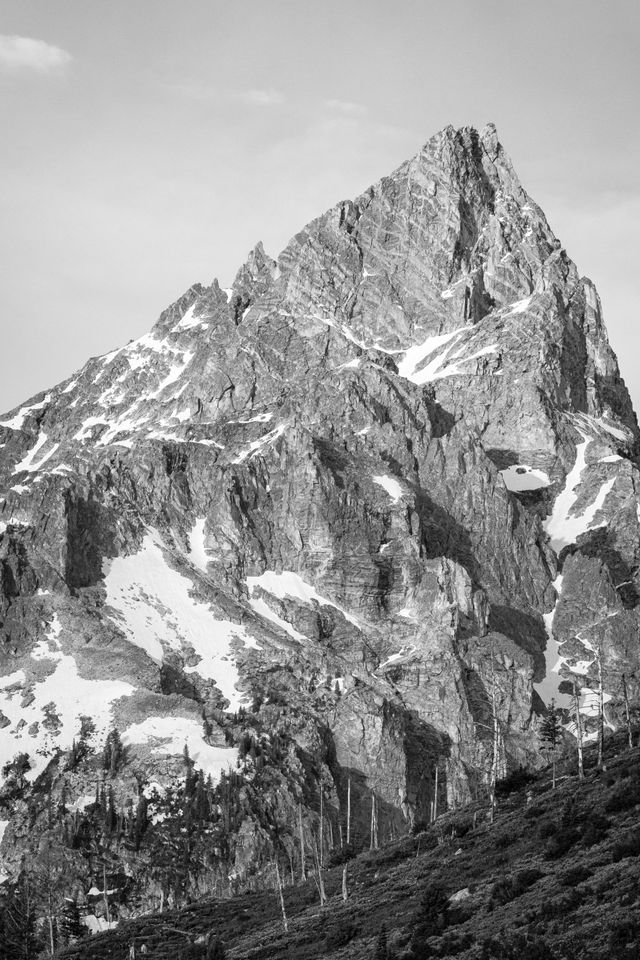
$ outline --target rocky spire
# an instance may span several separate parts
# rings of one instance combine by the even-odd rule
[[[149,334],[87,364],[74,377],[14,409],[0,421],[0,761],[28,753],[32,782],[58,750],[69,750],[90,703],[98,742],[117,726],[130,764],[156,778],[180,774],[185,741],[195,764],[215,778],[249,748],[236,712],[242,707],[271,744],[286,714],[294,753],[310,752],[326,787],[327,823],[336,825],[349,781],[356,822],[375,793],[381,836],[428,814],[433,799],[423,771],[438,769],[440,804],[468,798],[470,770],[480,780],[495,761],[487,728],[499,732],[500,764],[539,762],[536,713],[553,698],[562,706],[562,681],[580,684],[586,736],[595,730],[593,698],[602,677],[607,724],[619,722],[622,672],[632,699],[638,647],[638,425],[605,330],[597,291],[579,272],[520,183],[491,123],[481,130],[446,128],[389,176],[305,226],[273,262],[258,244],[228,290],[195,285],[163,315]],[[241,875],[266,855],[257,811],[243,838],[228,841]],[[278,765],[282,803],[291,802],[291,837],[298,837],[300,787]],[[73,781],[79,796],[88,791],[89,767]],[[127,766],[117,773],[125,794]]]

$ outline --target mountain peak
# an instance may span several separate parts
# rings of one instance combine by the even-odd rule
[[[386,835],[400,832],[490,786],[488,772],[541,763],[537,716],[552,699],[560,706],[567,739],[573,735],[566,685],[577,684],[585,737],[598,736],[593,697],[604,675],[607,725],[623,723],[621,672],[629,677],[627,694],[637,698],[640,566],[636,419],[604,327],[598,295],[567,255],[542,212],[521,186],[491,124],[480,130],[446,128],[396,171],[304,226],[274,261],[256,244],[228,290],[195,284],[166,311],[149,333],[87,364],[72,378],[18,408],[0,421],[0,762],[28,785],[46,772],[54,793],[79,812],[94,786],[109,733],[116,726],[125,749],[112,770],[116,800],[129,810],[138,803],[142,782],[167,798],[192,761],[218,782],[212,808],[226,811],[206,835],[207,884],[220,876],[249,884],[279,856],[272,837],[295,851],[301,817],[326,850],[344,827],[345,803],[351,797],[355,838],[369,837],[372,794]],[[35,790],[32,835],[17,821],[10,828],[2,851],[20,858],[48,827]],[[153,846],[138,836],[142,851],[114,852],[144,889]],[[84,882],[90,860],[72,847],[68,859]],[[317,806],[322,795],[328,829],[319,831]],[[89,710],[97,719],[90,737],[83,719]],[[88,752],[77,760],[81,731]]]

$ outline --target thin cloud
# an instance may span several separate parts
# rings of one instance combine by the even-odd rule
[[[340,100],[341,99],[328,99],[324,101],[324,106],[328,109],[344,116],[355,117],[361,117],[366,115],[367,109],[364,105],[356,102]]]
[[[284,103],[285,99],[284,95],[279,91],[272,88],[266,89],[253,89],[245,91],[239,95],[239,99],[246,104],[256,106],[271,106]]]
[[[6,72],[29,70],[41,73],[49,73],[62,70],[71,62],[72,57],[68,52],[58,47],[37,39],[12,35],[0,35],[0,68]]]
[[[168,83],[163,81],[159,81],[160,86],[165,90],[187,99],[199,102],[205,102],[219,100],[221,96],[220,90],[211,85],[196,82],[188,83]]]

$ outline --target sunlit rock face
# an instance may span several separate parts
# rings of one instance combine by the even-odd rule
[[[135,778],[165,784],[180,774],[183,747],[213,781],[238,762],[238,711],[269,735],[280,724],[301,764],[299,784],[283,805],[283,830],[295,830],[298,801],[317,814],[311,795],[321,782],[332,832],[341,828],[351,779],[355,821],[365,833],[371,792],[377,796],[381,831],[400,831],[430,814],[438,768],[438,804],[462,803],[485,781],[491,761],[493,704],[500,723],[501,768],[539,761],[536,718],[545,703],[569,704],[563,680],[577,680],[589,736],[601,660],[608,724],[619,723],[624,673],[631,698],[637,696],[639,570],[637,422],[606,334],[598,294],[568,257],[541,210],[521,186],[491,124],[482,130],[445,128],[413,158],[353,200],[342,202],[300,231],[275,261],[258,244],[228,290],[196,284],[164,312],[149,334],[85,365],[73,378],[27,401],[0,420],[0,761],[28,753],[31,784],[78,738],[82,716],[93,718],[95,747],[117,726],[128,755],[118,788],[124,798]],[[237,876],[246,876],[271,849],[250,809],[228,857]],[[77,803],[93,791],[78,772],[71,788]]]

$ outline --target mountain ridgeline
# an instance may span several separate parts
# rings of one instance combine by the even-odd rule
[[[607,336],[596,290],[571,261],[539,208],[522,187],[492,125],[480,130],[447,128],[429,140],[417,155],[352,201],[343,201],[300,231],[275,261],[257,244],[228,290],[196,284],[163,313],[149,334],[88,363],[69,380],[31,399],[0,419],[0,811],[2,868],[13,881],[22,872],[88,908],[94,926],[207,893],[224,895],[272,881],[273,864],[295,876],[346,847],[358,849],[399,837],[443,812],[487,796],[493,782],[519,766],[541,766],[540,717],[554,699],[568,743],[577,732],[575,702],[584,740],[624,725],[627,706],[638,700],[640,581],[638,425]]]

